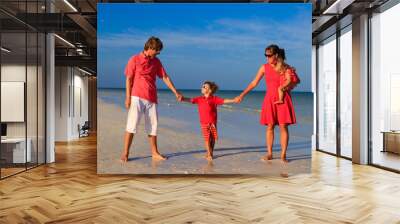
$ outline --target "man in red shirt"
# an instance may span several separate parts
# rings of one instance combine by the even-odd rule
[[[160,39],[156,37],[150,37],[146,43],[142,52],[131,57],[128,62],[125,69],[126,81],[126,96],[125,105],[128,110],[129,108],[126,130],[124,140],[124,148],[121,157],[121,162],[128,162],[129,150],[133,137],[137,130],[138,125],[143,116],[145,119],[145,128],[148,135],[152,153],[152,158],[156,160],[163,160],[167,159],[158,152],[157,143],[157,125],[158,121],[157,104],[157,96],[156,77],[162,79],[167,86],[175,95],[178,101],[182,101],[182,96],[176,89],[172,81],[167,74],[160,61],[156,56],[161,52],[163,45]]]

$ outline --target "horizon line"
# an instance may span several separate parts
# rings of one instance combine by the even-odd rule
[[[98,89],[125,89],[125,87],[98,87]],[[220,89],[217,91],[243,91],[242,89],[236,90],[238,89]],[[293,92],[310,93],[312,93],[312,91],[291,91]],[[185,91],[186,90],[195,90],[200,91],[200,89],[180,89],[177,91],[181,90]],[[265,90],[252,90],[252,92],[265,92]],[[159,88],[161,89],[156,89],[159,90],[171,90],[167,88]]]

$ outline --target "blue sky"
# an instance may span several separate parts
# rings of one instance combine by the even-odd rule
[[[204,80],[211,80],[216,82],[223,90],[242,90],[251,82],[261,64],[266,63],[264,52],[265,47],[270,44],[277,44],[286,50],[287,62],[297,69],[301,82],[295,91],[311,91],[311,4],[262,4],[258,3],[204,4],[167,4],[145,3],[143,4],[98,4],[98,87],[103,88],[124,88],[125,84],[124,68],[129,58],[143,50],[144,43],[151,36],[158,36],[163,42],[164,48],[159,57],[175,85],[179,89],[198,89]],[[157,80],[158,88],[167,88],[162,81]],[[265,90],[264,79],[257,90]]]

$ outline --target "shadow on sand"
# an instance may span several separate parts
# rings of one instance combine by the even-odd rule
[[[250,146],[238,147],[216,148],[215,147],[214,152],[227,152],[227,153],[215,155],[215,159],[227,156],[239,155],[240,154],[259,152],[260,153],[266,152],[266,148],[263,144],[262,146]],[[288,155],[287,159],[290,161],[297,160],[307,159],[311,158],[311,141],[303,141],[305,142],[300,142],[289,144],[288,151],[306,149],[310,149],[310,154],[292,156]],[[205,153],[206,151],[203,149],[199,150],[194,150],[190,151],[180,152],[165,154],[166,157],[169,158],[177,157],[195,154]],[[128,161],[133,161],[151,158],[151,156],[145,156],[139,157],[129,158]],[[280,144],[274,146],[273,153],[281,150]],[[232,150],[234,152],[228,152]]]

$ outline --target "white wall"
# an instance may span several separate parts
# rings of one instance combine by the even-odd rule
[[[1,110],[1,122],[24,122],[25,120],[24,116],[25,100],[25,82],[7,82],[1,81],[1,108],[5,108]]]
[[[4,82],[22,82],[26,83],[25,77],[26,73],[25,68],[26,70],[25,64],[21,65],[17,64],[3,64],[1,67],[1,81]],[[24,122],[9,122],[8,125],[8,135],[14,137],[25,137],[25,129]],[[9,108],[1,108],[1,110],[6,110]],[[29,71],[33,68],[28,68]]]
[[[76,69],[74,69],[74,84],[73,82],[74,88],[74,109],[75,113],[73,113],[72,125],[73,129],[72,130],[72,134],[74,137],[78,137],[78,130],[77,128],[78,124],[83,125],[85,121],[88,121],[88,77],[86,76],[82,76],[83,73]]]
[[[69,71],[67,67],[56,67],[55,70],[55,114],[54,112],[55,118],[55,141],[67,141],[68,137],[69,125],[68,126],[69,112],[68,110],[69,106],[69,88],[70,80]]]
[[[25,64],[18,64],[16,63],[10,64],[4,63],[1,67],[2,82],[24,82],[26,85],[26,107],[24,101],[21,110],[24,115],[26,111],[27,118],[26,121],[18,122],[5,122],[7,125],[7,138],[25,138],[25,134],[29,140],[32,158],[32,162],[36,162],[36,158],[38,158],[40,163],[44,163],[44,150],[45,145],[44,140],[44,123],[45,125],[44,116],[44,87],[42,70],[41,66],[31,65],[25,66]],[[1,110],[12,110],[12,108],[3,107]],[[1,97],[7,97],[6,95]],[[12,111],[7,111],[12,113]]]
[[[28,107],[33,108],[35,113],[32,112],[32,109],[27,111],[28,129],[28,139],[30,134],[34,132],[36,138],[36,122],[37,118],[36,111],[36,107],[42,105],[37,105],[36,84],[37,80],[32,78],[30,74],[35,74],[36,78],[36,66],[29,66],[29,64],[26,68],[24,63],[23,65],[17,64],[3,64],[1,67],[1,81],[6,81],[4,82],[11,81],[26,82],[25,77],[26,79],[26,72],[28,72],[28,79],[27,97],[27,101]],[[25,122],[7,122],[7,131],[8,137],[25,137]],[[7,108],[0,108],[3,110],[7,110]]]
[[[25,73],[26,75],[25,68],[25,64],[21,65],[15,64],[3,64],[1,67],[1,80],[4,81],[20,81],[25,82]]]
[[[56,67],[56,76],[55,107],[55,122],[56,124],[55,141],[70,141],[79,137],[78,128],[78,124],[82,126],[88,119],[88,77],[86,76],[76,68],[68,67]]]

